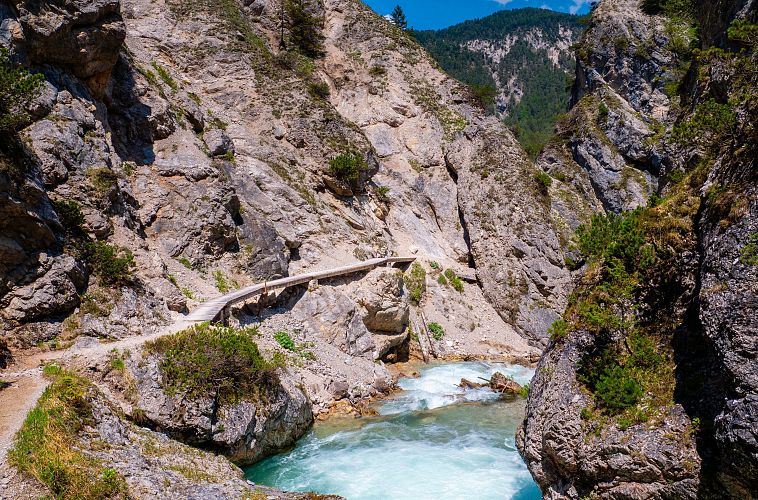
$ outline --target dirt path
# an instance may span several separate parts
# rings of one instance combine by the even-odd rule
[[[114,349],[121,350],[139,347],[146,342],[181,330],[190,324],[180,316],[169,326],[157,332],[144,336],[131,337],[113,342],[100,342],[84,345],[76,345],[64,350],[41,353],[20,357],[9,369],[0,372],[0,379],[12,383],[10,387],[0,390],[0,464],[4,465],[7,452],[12,447],[14,437],[23,424],[27,414],[35,405],[47,385],[47,381],[42,375],[42,365],[52,362],[64,362],[82,358],[92,361],[108,355]]]

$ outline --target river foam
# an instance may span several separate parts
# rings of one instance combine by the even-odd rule
[[[540,499],[540,494],[515,447],[514,438],[516,427],[523,417],[524,400],[504,401],[487,389],[463,389],[456,386],[462,377],[476,382],[478,377],[487,378],[496,371],[500,371],[525,384],[534,372],[518,366],[474,362],[439,365],[422,369],[420,378],[402,379],[399,384],[403,391],[378,406],[381,417],[331,421],[317,426],[298,442],[292,451],[272,457],[247,469],[246,474],[251,481],[287,490],[339,494],[351,500],[374,499]]]

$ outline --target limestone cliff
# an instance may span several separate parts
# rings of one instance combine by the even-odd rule
[[[739,1],[710,4],[605,0],[593,12],[591,24],[578,49],[574,107],[559,126],[558,135],[537,162],[556,179],[551,189],[554,208],[569,229],[586,222],[570,255],[575,258],[578,282],[562,321],[554,326],[552,340],[537,369],[518,446],[547,498],[752,498],[758,484],[756,445],[756,320],[757,272],[755,251],[757,220],[755,146],[756,100],[756,3]],[[590,221],[587,208],[612,214]]]

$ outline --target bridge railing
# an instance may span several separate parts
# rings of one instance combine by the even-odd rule
[[[415,257],[387,257],[367,260],[359,263],[318,271],[313,271],[249,286],[210,300],[206,301],[186,317],[184,321],[195,322],[222,320],[225,324],[228,317],[228,308],[235,304],[246,301],[253,297],[272,290],[276,290],[307,283],[313,280],[327,279],[372,269],[384,265],[409,263],[415,261]]]

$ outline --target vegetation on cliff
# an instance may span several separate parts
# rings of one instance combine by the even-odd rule
[[[283,364],[283,358],[277,355],[270,361],[263,357],[253,339],[258,335],[257,328],[239,328],[216,326],[205,323],[191,327],[173,335],[164,336],[145,344],[145,353],[160,356],[161,385],[168,394],[186,394],[191,397],[211,396],[222,402],[232,402],[244,398],[257,397],[263,387],[269,383],[275,375],[274,370]]]

